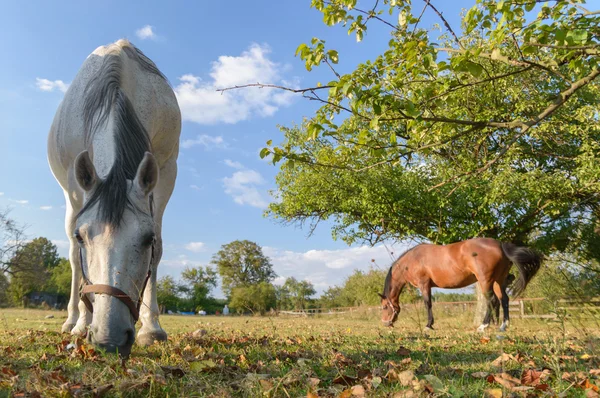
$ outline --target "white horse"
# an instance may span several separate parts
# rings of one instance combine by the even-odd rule
[[[156,272],[162,253],[162,217],[176,181],[181,117],[176,97],[166,79],[151,60],[125,39],[97,48],[86,60],[68,90],[56,113],[48,138],[48,159],[52,172],[63,190],[66,202],[65,229],[70,242],[69,258],[72,268],[72,283],[67,319],[62,329],[78,335],[87,335],[89,342],[127,357],[135,339],[135,324],[139,315],[142,325],[137,338],[140,345],[150,345],[156,340],[166,340],[166,333],[159,324],[156,285]]]

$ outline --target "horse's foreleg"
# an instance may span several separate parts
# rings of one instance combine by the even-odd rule
[[[158,265],[162,256],[162,238],[157,234],[154,251],[155,260],[151,266],[152,273],[145,290],[143,294],[143,303],[140,312],[140,318],[142,325],[137,337],[138,345],[147,346],[152,344],[156,341],[165,341],[167,338],[167,334],[160,325],[159,320],[159,309],[157,301],[157,271]]]
[[[431,291],[431,287],[429,285],[427,286],[423,286],[421,289],[422,294],[424,301],[426,309],[427,307],[428,317],[428,322],[426,328],[426,329],[431,330],[433,330],[434,319],[432,309]]]
[[[163,167],[159,173],[159,181],[153,193],[154,199],[155,209],[156,237],[154,257],[154,261],[152,265],[152,274],[149,280],[143,295],[143,302],[140,313],[140,318],[142,325],[137,336],[137,343],[144,346],[153,344],[156,341],[165,341],[168,335],[160,325],[159,320],[159,309],[157,301],[157,271],[162,255],[162,217],[167,204],[173,191],[177,172],[177,168],[176,159],[172,158]]]
[[[76,241],[74,237],[75,221],[77,212],[73,208],[68,193],[64,192],[66,203],[65,226],[65,231],[70,243],[69,256],[69,260],[71,267],[72,274],[71,283],[71,289],[69,301],[67,308],[67,318],[62,327],[62,332],[70,332],[77,335],[85,335],[87,332],[87,326],[91,321],[91,313],[89,316],[87,309],[84,304],[80,302],[79,293],[79,289],[82,277],[78,243]]]

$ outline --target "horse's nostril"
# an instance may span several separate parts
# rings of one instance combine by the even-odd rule
[[[135,331],[132,329],[127,329],[126,332],[127,337],[126,341],[126,345],[132,345],[135,339]]]

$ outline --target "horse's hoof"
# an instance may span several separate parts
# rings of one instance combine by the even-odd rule
[[[71,334],[77,336],[82,337],[86,337],[87,335],[87,328],[88,327],[77,324],[71,330]]]
[[[160,329],[158,330],[154,330],[146,332],[142,330],[138,333],[137,340],[137,344],[140,346],[148,346],[152,345],[156,341],[167,341],[167,334],[164,330]]]
[[[75,323],[69,323],[65,322],[62,326],[62,330],[61,328],[62,333],[68,333],[72,331],[76,325]]]
[[[489,325],[490,324],[483,324],[479,326],[477,330],[479,332],[484,332],[485,330]]]
[[[430,332],[434,331],[433,327],[431,327],[427,326],[426,328],[425,326],[425,331]]]

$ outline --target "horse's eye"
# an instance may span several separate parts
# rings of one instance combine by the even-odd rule
[[[383,308],[383,310],[387,310],[387,306],[383,306],[382,310]]]
[[[79,232],[79,230],[77,230],[74,232],[74,236],[80,245],[84,243],[84,241],[82,237]]]
[[[143,243],[144,246],[151,246],[154,242],[155,238],[155,234],[154,233],[150,233],[152,234],[149,234],[144,238]]]

